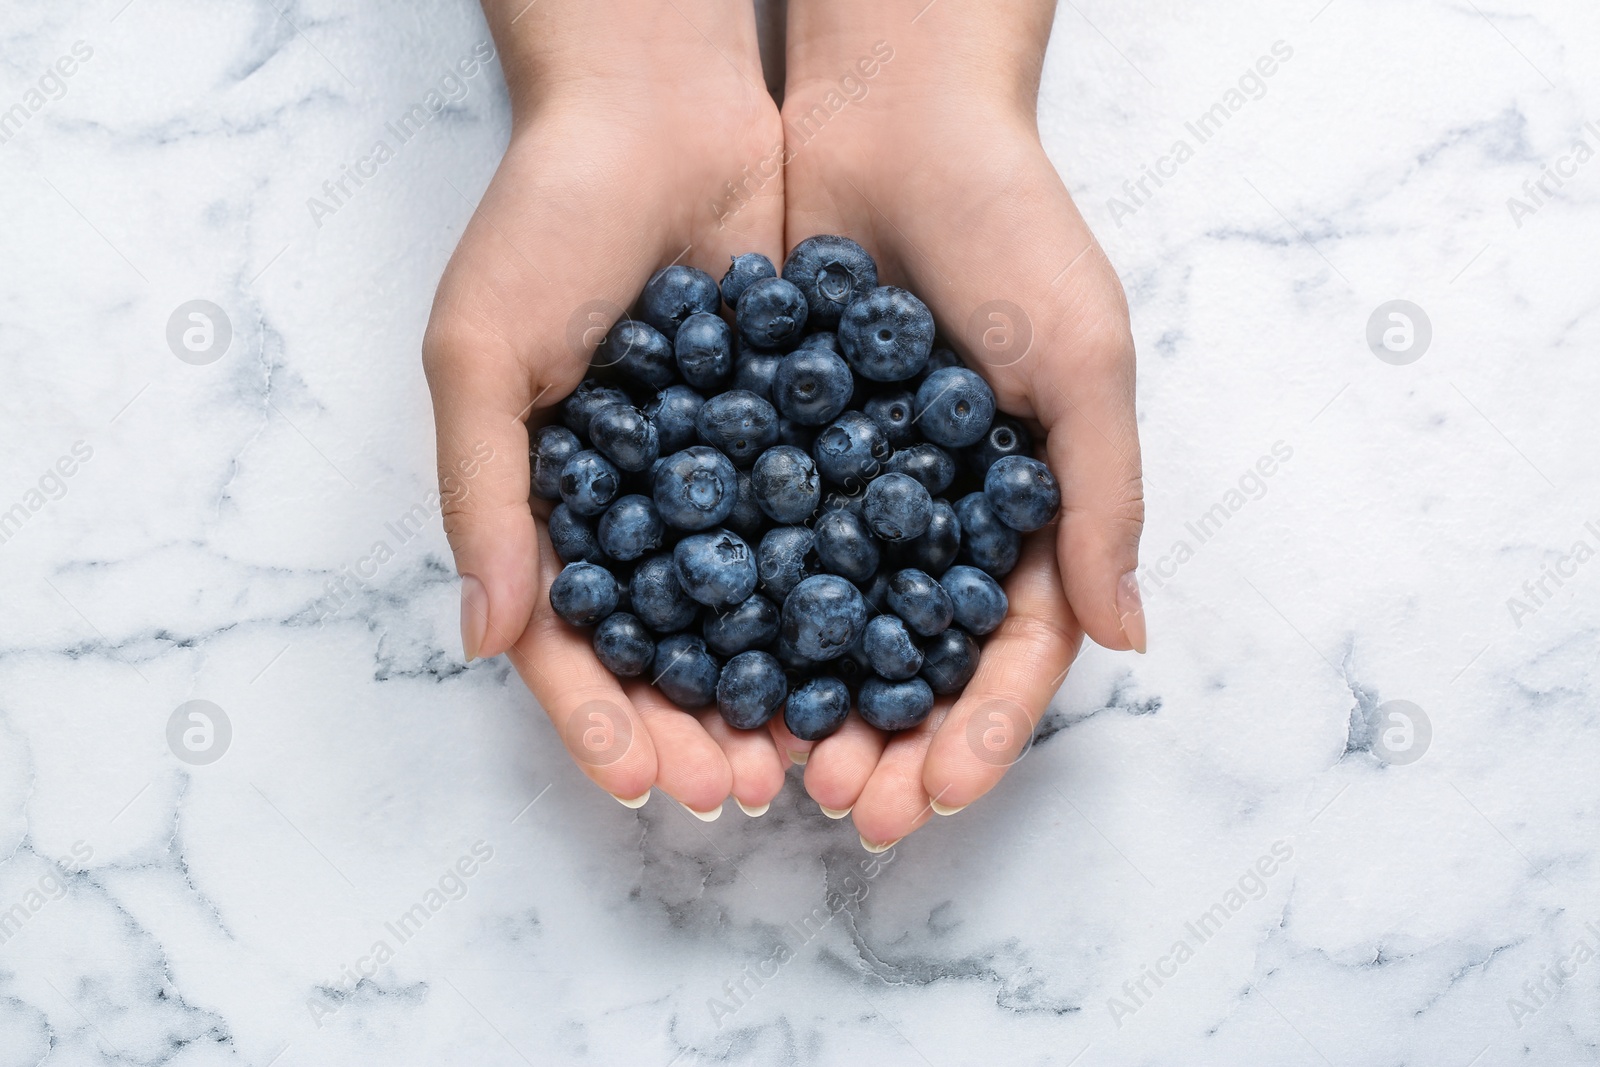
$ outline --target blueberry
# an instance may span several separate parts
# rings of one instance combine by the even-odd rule
[[[780,278],[763,278],[751,283],[742,293],[736,306],[735,319],[741,335],[753,346],[767,350],[787,349],[798,342],[803,333],[808,315],[807,299],[795,285]]]
[[[949,453],[937,445],[921,442],[899,450],[893,453],[885,467],[886,471],[907,474],[919,481],[933,496],[942,493],[953,483],[957,472],[956,463]]]
[[[564,620],[576,626],[589,626],[599,622],[616,609],[619,596],[619,588],[615,578],[605,567],[590,562],[575,562],[565,566],[552,583],[549,594],[551,606]]]
[[[1021,535],[1001,521],[983,492],[974,492],[958,500],[954,507],[962,532],[962,543],[958,559],[979,568],[997,578],[1003,577],[1015,568],[1020,552]]]
[[[705,401],[703,396],[686,385],[674,384],[660,391],[645,409],[645,414],[656,427],[661,455],[666,456],[694,444],[696,439],[695,419]]]
[[[731,258],[731,263],[721,282],[721,293],[723,301],[731,308],[736,306],[741,295],[750,284],[763,278],[777,277],[777,272],[770,259],[758,253],[745,253]]]
[[[610,404],[596,410],[590,419],[589,434],[593,446],[622,471],[637,472],[648,469],[660,455],[659,437],[656,428],[644,414],[629,404]]]
[[[836,355],[843,356],[835,332],[823,330],[819,330],[807,334],[800,344],[799,348],[822,348]]]
[[[776,601],[783,601],[800,582],[822,571],[814,550],[814,533],[804,526],[780,526],[770,530],[761,538],[756,555],[760,583]]]
[[[598,660],[613,674],[620,677],[635,677],[645,672],[654,660],[655,641],[642,622],[633,615],[619,610],[608,616],[598,624],[593,635],[593,646]]]
[[[956,353],[947,347],[940,346],[934,348],[931,353],[924,374],[930,374],[935,371],[949,367],[963,367],[964,363]]]
[[[864,522],[863,493],[854,494],[837,490],[826,492],[823,499],[822,508],[823,512],[840,511],[849,511]]]
[[[907,390],[895,390],[872,397],[863,404],[862,410],[882,428],[891,445],[898,449],[911,444],[915,440],[916,432],[914,421],[914,394]]]
[[[932,517],[932,500],[927,488],[909,475],[898,473],[884,473],[868,484],[863,503],[864,516],[868,526],[875,535],[887,542],[903,542],[921,536],[927,529]]]
[[[877,571],[880,561],[880,551],[865,522],[859,515],[847,508],[823,512],[813,527],[817,557],[823,569],[858,583],[869,582]]]
[[[923,642],[924,663],[921,674],[935,693],[945,695],[956,693],[963,689],[975,674],[979,659],[979,651],[976,642],[962,630],[953,627]]]
[[[1000,585],[989,574],[972,566],[960,565],[949,568],[939,580],[951,600],[954,610],[954,621],[969,633],[981,636],[994,631],[1004,619],[1008,609],[1008,599]]]
[[[902,381],[913,378],[924,369],[932,348],[934,325],[932,314],[924,303],[908,291],[892,286],[881,286],[849,305],[840,319],[838,330],[839,343],[852,369],[864,378],[879,382]]]
[[[707,615],[703,625],[703,633],[707,646],[718,655],[731,656],[755,648],[766,647],[779,638],[780,618],[778,609],[765,597],[755,593],[730,611]]]
[[[851,303],[871,292],[877,285],[877,267],[871,256],[860,245],[846,237],[830,235],[817,235],[803,240],[792,249],[783,265],[782,276],[798,287],[804,294],[808,305],[810,322],[815,327],[831,329],[839,324],[841,315]]]
[[[736,363],[734,378],[730,388],[751,392],[769,403],[773,401],[774,383],[777,370],[783,358],[782,354],[755,352],[741,357]]]
[[[1032,436],[1019,420],[1003,413],[997,413],[993,422],[984,436],[968,454],[969,462],[974,473],[981,479],[998,459],[1008,455],[1031,455],[1033,448]]]
[[[748,468],[760,453],[774,444],[777,438],[777,414],[771,405],[752,392],[734,389],[709,398],[700,410],[696,423],[698,436],[703,443],[719,450],[737,466]]]
[[[879,615],[869,621],[865,630],[864,649],[870,666],[880,677],[893,681],[902,681],[914,677],[922,667],[923,656],[901,619],[891,615]]]
[[[778,443],[798,448],[809,453],[814,444],[818,432],[816,428],[802,425],[780,415],[778,435]]]
[[[861,590],[864,598],[874,612],[885,613],[889,611],[888,598],[891,576],[889,572],[879,571]]]
[[[736,503],[723,525],[752,542],[758,539],[766,522],[765,518],[756,500],[754,484],[751,473],[746,471],[737,471],[738,485]]]
[[[565,563],[573,563],[581,560],[596,563],[602,563],[606,557],[602,550],[594,527],[565,504],[558,504],[552,511],[547,524],[547,531],[557,555]]]
[[[597,348],[591,365],[596,368],[612,368],[618,373],[652,389],[658,390],[672,384],[678,374],[670,340],[647,323],[625,318],[616,322]]]
[[[821,426],[833,420],[843,411],[850,400],[854,385],[849,366],[838,355],[819,347],[802,347],[783,357],[778,365],[773,382],[773,402],[784,416],[806,426]]]
[[[852,687],[858,687],[865,679],[873,674],[864,649],[864,640],[865,630],[862,635],[843,655],[828,662],[828,669]]]
[[[720,670],[716,661],[707,650],[702,639],[694,635],[680,633],[666,637],[657,644],[653,667],[656,674],[654,683],[675,705],[686,710],[693,710],[710,704],[715,697]]]
[[[737,500],[738,487],[737,474],[731,462],[715,449],[704,446],[693,446],[666,457],[656,469],[652,478],[653,498],[664,522],[670,527],[686,530],[703,530],[717,525],[727,519]]]
[[[783,668],[775,657],[764,651],[753,650],[740,653],[729,660],[722,669],[716,692],[719,713],[727,723],[737,729],[755,729],[765,725],[784,701],[788,687]]]
[[[752,470],[752,479],[756,502],[762,511],[776,523],[791,525],[803,522],[813,514],[820,502],[821,484],[815,463],[805,452],[792,446],[778,445],[767,450],[757,459]]]
[[[875,728],[886,731],[897,731],[909,729],[923,722],[931,711],[934,703],[934,695],[928,683],[919,677],[894,683],[875,676],[862,682],[858,700],[859,711],[863,720]]]
[[[696,313],[715,313],[719,310],[720,294],[716,281],[708,274],[693,267],[675,264],[657,271],[646,284],[640,296],[640,317],[671,341],[675,338],[682,323]]]
[[[678,331],[674,343],[675,360],[679,371],[686,382],[697,389],[713,389],[725,381],[733,370],[732,337],[728,323],[715,313],[698,312],[685,319]]]
[[[673,551],[673,561],[679,584],[690,598],[715,610],[726,610],[739,604],[751,596],[757,585],[757,571],[754,553],[743,539],[727,530],[716,530],[690,535],[678,542]]]
[[[617,387],[603,384],[589,378],[581,383],[574,392],[563,401],[560,406],[562,420],[570,430],[581,436],[587,436],[591,416],[598,409],[612,403],[630,403],[628,395]]]
[[[987,383],[975,372],[962,368],[946,368],[929,375],[917,389],[916,405],[919,428],[924,437],[936,444],[954,448],[965,448],[978,442],[988,430],[995,413],[995,397]]]
[[[798,740],[819,741],[837,731],[848,717],[850,706],[850,693],[845,683],[832,676],[819,676],[805,682],[789,694],[784,713],[784,725]]]
[[[636,493],[620,497],[600,518],[597,531],[600,546],[611,559],[626,562],[636,560],[648,552],[662,547],[664,527],[653,501],[648,497]]]
[[[935,499],[932,504],[932,511],[928,527],[922,535],[899,546],[896,558],[902,567],[915,567],[937,578],[948,570],[957,557],[961,542],[961,528],[953,508],[944,499]]]
[[[846,411],[819,434],[813,447],[813,455],[824,478],[831,482],[853,490],[861,489],[881,472],[891,453],[891,447],[886,436],[876,422],[860,411]]]
[[[1001,522],[1015,530],[1025,533],[1040,529],[1054,519],[1062,501],[1057,481],[1045,464],[1029,456],[1011,455],[996,460],[985,476],[984,495]]]
[[[786,669],[801,674],[808,674],[816,669],[822,662],[800,654],[793,644],[781,635],[773,646],[773,654]]]
[[[954,607],[949,595],[941,585],[925,572],[914,568],[906,568],[892,575],[889,582],[888,603],[891,610],[902,619],[911,630],[924,637],[932,636],[948,628],[953,619]]]
[[[530,442],[531,489],[534,496],[548,500],[560,499],[559,486],[560,473],[569,459],[582,450],[582,444],[572,431],[563,426],[547,425],[534,432]]]
[[[635,568],[630,582],[629,591],[633,611],[650,629],[659,634],[671,633],[683,630],[693,622],[698,612],[696,603],[686,595],[679,582],[671,553],[663,553],[644,560]]]
[[[867,623],[868,611],[866,602],[853,584],[838,576],[825,574],[807,578],[795,587],[784,602],[782,610],[782,634],[802,656],[818,661],[834,659],[844,654],[861,636]]]
[[[615,466],[598,452],[586,450],[575,454],[564,467],[559,482],[560,493],[563,501],[576,513],[585,517],[594,517],[605,511],[618,495],[622,477]]]

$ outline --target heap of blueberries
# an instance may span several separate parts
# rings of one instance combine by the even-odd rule
[[[998,581],[1016,566],[1021,535],[1050,523],[1059,508],[1060,490],[1021,422],[1000,413],[988,384],[936,341],[930,310],[908,290],[878,284],[876,263],[860,245],[842,236],[816,236],[799,243],[778,272],[762,254],[737,255],[720,283],[695,268],[671,265],[652,276],[638,300],[638,317],[618,320],[594,352],[590,376],[560,405],[561,422],[535,431],[531,446],[532,491],[556,501],[547,530],[564,567],[549,591],[552,608],[573,626],[592,626],[596,657],[618,677],[647,677],[682,709],[716,705],[727,723],[742,730],[762,727],[783,707],[786,727],[798,738],[816,741],[841,727],[854,699],[862,719],[879,730],[906,730],[927,718],[937,694],[959,693],[977,670],[979,638],[1000,626],[1009,605]],[[724,301],[733,311],[733,327],[718,313]]]

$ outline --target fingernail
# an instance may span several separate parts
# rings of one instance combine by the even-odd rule
[[[464,656],[467,662],[474,661],[482,644],[488,620],[488,596],[484,584],[472,574],[462,575],[461,586],[461,633]]]
[[[819,804],[820,811],[831,819],[838,820],[849,815],[853,807],[840,810],[830,809]]]
[[[757,806],[747,805],[735,798],[738,805],[743,812],[748,816],[753,818],[762,816],[770,809],[770,801]]]
[[[937,814],[941,816],[951,816],[963,810],[967,805],[951,807],[942,804],[936,800],[930,800],[930,808]]]
[[[723,812],[723,805],[719,804],[714,808],[704,812],[696,810],[684,805],[684,808],[697,818],[704,822],[712,822],[717,820]]]
[[[792,762],[797,765],[805,765],[809,758],[810,752],[800,752],[789,750],[788,755]]]
[[[625,798],[619,795],[612,794],[617,801],[624,806],[631,809],[637,809],[645,805],[651,796],[651,792],[648,788],[644,793],[637,797],[632,799]]]
[[[871,844],[864,836],[860,836],[860,842],[863,848],[870,853],[878,854],[886,851],[899,841],[898,839],[879,845]]]
[[[1146,629],[1141,596],[1135,571],[1129,571],[1122,576],[1118,583],[1116,595],[1116,606],[1123,631],[1133,649],[1142,654],[1146,652]]]

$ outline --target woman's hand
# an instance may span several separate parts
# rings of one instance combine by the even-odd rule
[[[950,814],[991,790],[1022,751],[1078,650],[1083,632],[1111,649],[1145,649],[1145,628],[1135,575],[1143,506],[1134,396],[1134,353],[1121,285],[1039,142],[1034,117],[1037,80],[1054,5],[1043,0],[999,0],[979,6],[908,0],[865,5],[852,0],[810,0],[790,7],[788,77],[783,111],[790,159],[785,178],[787,244],[821,232],[850,235],[876,256],[882,281],[906,286],[923,299],[968,363],[991,382],[1003,411],[1040,422],[1048,432],[1048,460],[1064,492],[1060,521],[1026,539],[1022,560],[1005,583],[1011,614],[985,645],[978,672],[959,699],[941,701],[921,728],[898,735],[882,735],[854,717],[842,731],[813,745],[772,728],[781,748],[808,755],[806,789],[826,810],[852,811],[864,844],[877,851],[922,825],[934,811]]]
[[[485,5],[511,89],[514,112],[512,140],[440,283],[424,344],[424,362],[434,403],[445,527],[462,581],[462,637],[468,659],[507,652],[587,775],[621,800],[642,802],[653,784],[698,812],[719,811],[730,791],[748,808],[762,807],[779,791],[785,766],[767,733],[731,731],[715,712],[683,715],[642,679],[623,685],[595,660],[587,635],[558,620],[548,604],[548,588],[561,566],[541,525],[549,505],[530,498],[528,426],[551,421],[554,407],[583,379],[594,346],[657,268],[677,261],[720,275],[733,253],[759,250],[778,261],[782,250],[781,126],[761,77],[752,12],[745,6],[690,0],[661,5],[602,0],[577,6],[490,0]]]

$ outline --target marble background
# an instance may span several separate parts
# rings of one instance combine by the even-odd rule
[[[438,523],[404,541],[388,530],[433,484],[431,413],[416,353],[435,281],[507,138],[506,94],[494,64],[337,211],[314,222],[306,203],[487,35],[472,4],[24,0],[0,12],[0,110],[25,103],[0,149],[0,514],[0,836],[0,1064],[860,1063],[913,1064],[1570,1064],[1600,1060],[1600,743],[1597,739],[1600,335],[1600,164],[1571,156],[1576,139],[1600,146],[1600,20],[1582,0],[1491,7],[1485,0],[1069,3],[1060,7],[1040,111],[1048,147],[1127,282],[1140,349],[1140,409],[1148,477],[1149,656],[1083,653],[1029,754],[997,792],[869,865],[850,824],[827,821],[792,780],[766,817],[700,824],[669,802],[627,811],[587,784],[504,660],[461,665],[454,575]],[[176,360],[165,336],[175,308],[211,300],[232,324],[229,348],[206,366]],[[1424,309],[1432,340],[1415,362],[1391,366],[1368,348],[1368,318],[1394,298]],[[1293,53],[1180,167],[1159,160],[1278,41]],[[175,758],[167,724],[188,700],[213,701],[231,725],[223,758],[200,766]],[[315,601],[382,538],[395,553],[321,626]],[[402,941],[390,925],[433,891],[445,902]],[[1125,187],[1159,164],[1173,175],[1135,202]],[[91,53],[59,85],[48,74],[78,41]],[[370,980],[351,981],[379,940],[393,951]],[[1225,919],[1202,940],[1188,925],[1221,903]],[[1392,700],[1415,704],[1409,748]]]

